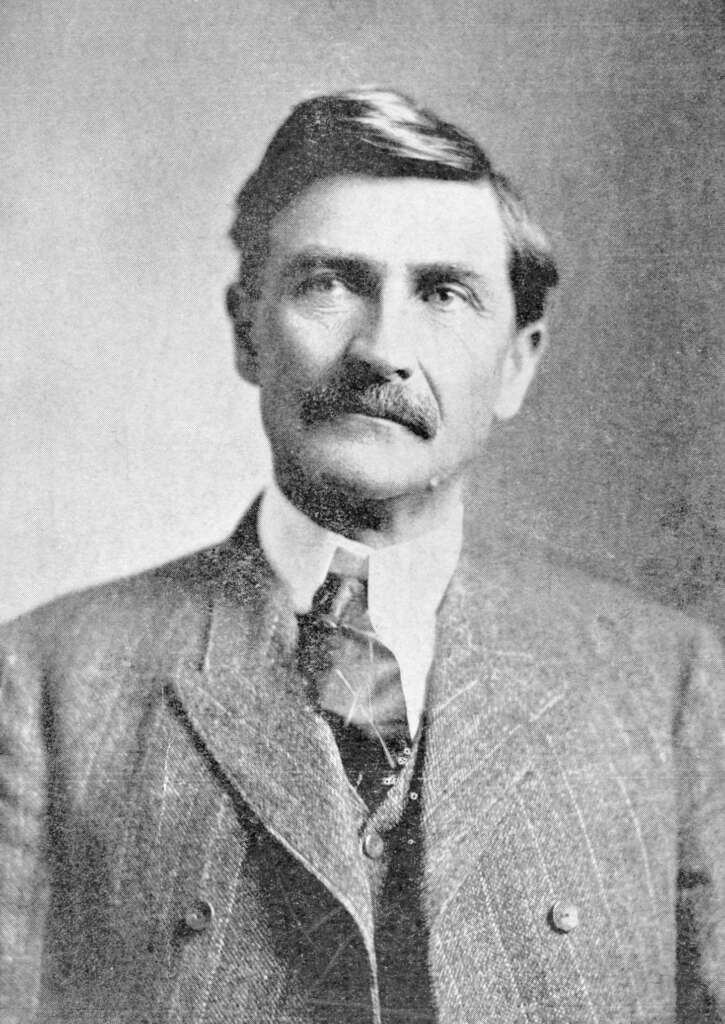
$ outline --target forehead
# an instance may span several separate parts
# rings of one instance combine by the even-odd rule
[[[278,214],[271,225],[269,258],[273,266],[303,250],[313,249],[358,257],[383,266],[443,264],[468,266],[492,281],[508,282],[508,244],[496,197],[488,183],[452,182],[412,178],[390,179],[341,176],[316,182]]]

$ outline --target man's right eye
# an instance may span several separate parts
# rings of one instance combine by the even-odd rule
[[[317,273],[306,277],[296,283],[294,288],[295,294],[301,297],[307,295],[317,295],[331,297],[341,296],[349,290],[345,282],[339,275],[330,273]]]

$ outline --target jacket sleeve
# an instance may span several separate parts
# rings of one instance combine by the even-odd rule
[[[725,675],[720,649],[704,628],[699,633],[691,669],[684,678],[675,728],[680,800],[680,869],[677,882],[678,958],[678,1023],[687,1024],[697,1021],[706,1024],[723,1024],[725,1020]]]
[[[39,673],[31,668],[30,662],[12,643],[13,629],[0,634],[0,1019],[7,1024],[22,1024],[33,1019],[39,986],[43,927],[47,902],[47,890],[42,863],[42,852],[45,806],[45,758],[42,737]]]

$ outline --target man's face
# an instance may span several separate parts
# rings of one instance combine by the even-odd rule
[[[493,416],[508,417],[518,409],[538,358],[534,325],[519,333],[515,329],[514,302],[508,275],[508,250],[497,202],[489,185],[403,178],[336,177],[313,184],[274,219],[259,298],[250,312],[252,327],[238,355],[241,374],[260,386],[262,415],[280,482],[297,478],[308,486],[329,485],[366,499],[388,499],[411,494],[458,478],[483,447]]]

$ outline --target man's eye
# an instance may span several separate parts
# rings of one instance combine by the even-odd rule
[[[316,274],[305,278],[297,283],[295,287],[295,293],[300,296],[313,295],[332,297],[341,296],[348,290],[345,282],[338,276],[334,274]]]
[[[423,292],[423,298],[425,302],[435,307],[442,309],[451,309],[460,303],[471,303],[471,296],[469,291],[461,285],[449,284],[439,284],[430,287]]]

